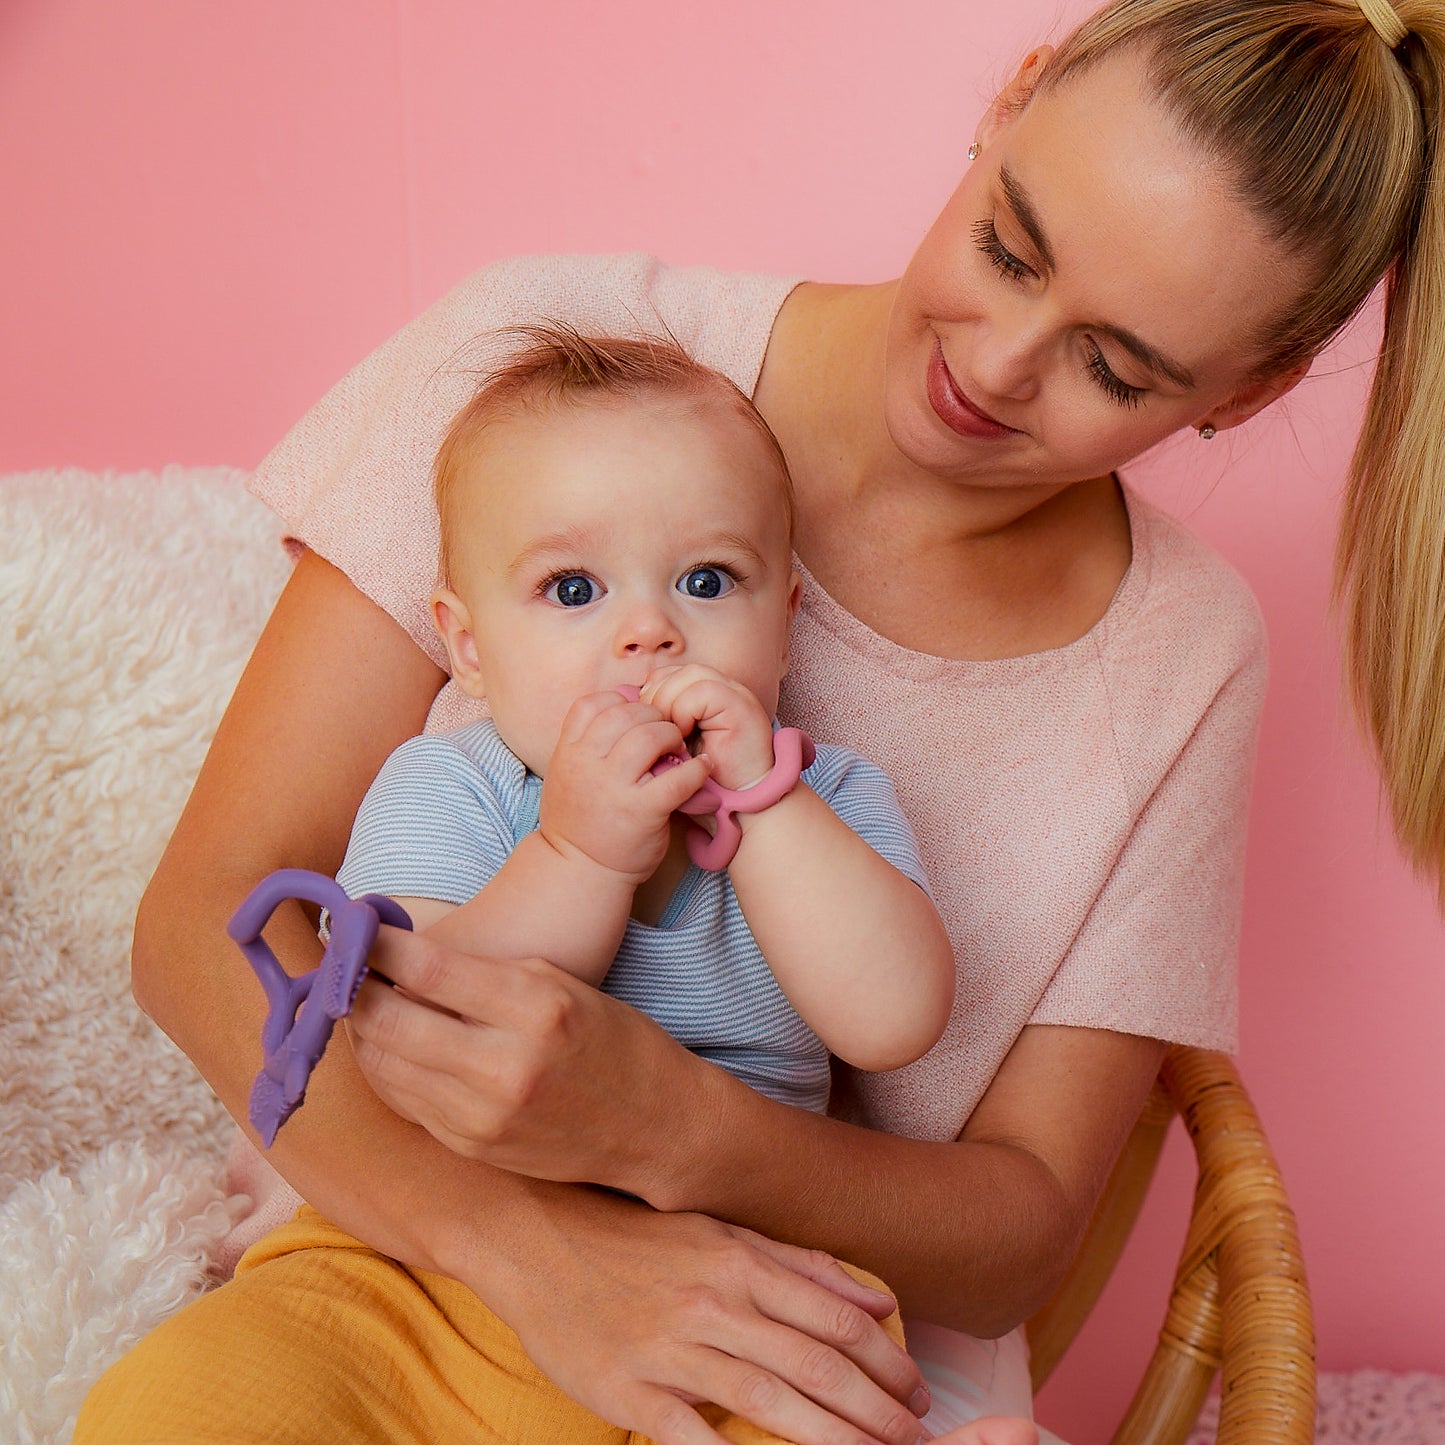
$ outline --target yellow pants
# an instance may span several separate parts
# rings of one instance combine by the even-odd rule
[[[74,1445],[351,1445],[424,1445],[493,1442],[505,1445],[643,1445],[641,1436],[608,1424],[567,1397],[528,1359],[515,1334],[461,1284],[439,1275],[410,1270],[367,1248],[308,1208],[247,1251],[232,1281],[187,1307],[151,1333],[104,1375],[84,1403]],[[739,1445],[763,1445],[777,1438],[715,1407],[704,1407],[712,1427]],[[902,1342],[896,1313],[886,1327]]]

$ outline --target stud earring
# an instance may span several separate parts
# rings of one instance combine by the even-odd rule
[[[1198,429],[1198,434],[1200,439],[1206,441],[1213,439],[1216,435],[1216,428],[1212,425],[1206,423]]]
[[[970,162],[977,158],[980,149],[979,144],[975,141],[970,146],[967,153],[967,157]]]

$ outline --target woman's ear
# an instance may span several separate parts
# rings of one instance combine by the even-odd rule
[[[980,151],[988,146],[1016,115],[1026,107],[1054,51],[1052,46],[1042,45],[1032,50],[1009,82],[998,94],[981,120],[975,135],[975,141]]]
[[[465,604],[455,593],[445,588],[438,588],[431,598],[431,607],[434,623],[447,649],[453,678],[461,689],[471,697],[485,698],[485,686],[469,612]]]
[[[1293,389],[1309,371],[1313,361],[1306,361],[1277,375],[1247,384],[1233,395],[1228,401],[1212,409],[1209,414],[1194,424],[1196,430],[1205,426],[1212,427],[1216,433],[1238,426]]]

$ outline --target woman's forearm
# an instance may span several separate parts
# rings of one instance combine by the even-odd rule
[[[478,1202],[525,1186],[514,1176],[449,1152],[422,1129],[402,1120],[377,1099],[354,1064],[343,1030],[337,1030],[308,1087],[305,1104],[286,1122],[268,1156],[292,1185],[321,1212],[366,1243],[415,1267],[450,1272],[466,1255],[502,1257],[502,1211],[478,1206]],[[261,988],[222,930],[226,909],[209,910],[203,902],[175,900],[170,889],[179,881],[163,867],[149,889],[137,921],[134,953],[138,974],[153,981],[142,999],[158,1023],[184,1046],[233,1115],[244,1120],[251,1083],[262,1061],[261,1029],[266,1007]],[[268,939],[293,974],[313,965],[319,952],[311,924],[297,906],[278,910],[267,930]],[[156,957],[166,956],[165,976],[185,984],[156,987]],[[234,892],[243,894],[246,883],[237,879]]]
[[[630,1186],[659,1208],[705,1211],[785,1240],[823,1249],[877,1273],[896,1292],[906,1313],[981,1335],[1002,1334],[1042,1304],[1070,1262],[1104,1181],[1157,1073],[1163,1046],[1155,1041],[1092,1030],[1027,1028],[959,1141],[928,1142],[884,1134],[780,1105],[698,1062],[687,1111],[679,1111],[666,1142]]]
[[[136,918],[132,976],[137,1001],[192,1059],[236,1119],[245,1119],[251,1082],[262,1062],[261,1028],[267,1008],[261,986],[224,930],[231,912],[262,877],[279,867],[302,867],[333,875],[341,862],[355,809],[385,759],[399,742],[420,730],[442,676],[402,630],[330,565],[307,552],[298,565],[249,662]],[[448,1202],[471,1196],[488,1171],[456,1157],[382,1106],[360,1076],[339,1030],[309,1087],[306,1104],[287,1122],[270,1153],[283,1174],[305,1197],[357,1236],[410,1262],[434,1265],[446,1241]],[[321,955],[314,924],[297,904],[277,910],[266,934],[285,969],[295,976],[315,966]],[[475,1228],[475,1209],[456,1209],[457,1217]]]
[[[662,1211],[703,1213],[848,1259],[886,1278],[912,1313],[980,1333],[1003,1332],[1032,1311],[1062,1275],[1111,1166],[1148,1093],[1164,1050],[1156,1041],[1092,1029],[1031,1026],[1023,1031],[955,1144],[898,1139],[778,1105],[681,1047],[650,1020],[542,960],[496,960],[481,979],[469,958],[425,950],[425,938],[397,948],[400,936],[383,929],[381,972],[401,988],[364,987],[352,1018],[358,1060],[376,1091],[457,1151],[538,1178],[592,1181],[634,1194]]]

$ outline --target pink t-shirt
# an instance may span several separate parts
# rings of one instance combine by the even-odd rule
[[[822,741],[845,743],[877,761],[892,777],[917,836],[958,961],[957,1003],[944,1039],[921,1061],[891,1074],[840,1077],[836,1108],[873,1126],[939,1140],[957,1135],[1022,1028],[1030,1022],[1112,1029],[1230,1051],[1235,1045],[1235,966],[1248,794],[1266,671],[1263,631],[1255,602],[1239,576],[1176,523],[1126,490],[1133,545],[1131,566],[1104,618],[1080,640],[1054,651],[999,661],[954,661],[909,651],[872,632],[807,576],[780,713]],[[602,335],[668,331],[698,359],[754,390],[775,316],[794,281],[665,266],[646,256],[531,258],[481,270],[374,353],[313,408],[261,465],[251,485],[286,520],[289,535],[340,568],[445,666],[426,608],[435,577],[437,532],[430,491],[430,463],[446,427],[485,370],[516,344],[505,329],[550,318]],[[428,726],[451,726],[474,715],[474,704],[448,685]]]

